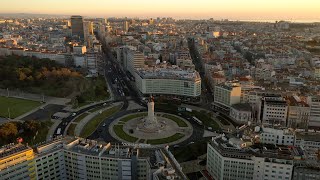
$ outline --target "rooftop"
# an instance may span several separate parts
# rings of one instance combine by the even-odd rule
[[[233,108],[237,110],[244,111],[250,111],[251,113],[251,109],[252,109],[250,104],[248,103],[240,103],[232,105],[232,109]]]
[[[8,144],[10,145],[3,146],[0,150],[0,160],[9,156],[11,156],[15,154],[25,152],[23,151],[31,150],[31,148],[22,144]]]
[[[142,78],[145,79],[172,79],[183,80],[196,81],[200,80],[200,76],[198,72],[194,70],[183,70],[179,68],[167,67],[169,68],[151,68],[137,69],[136,73]]]
[[[248,147],[244,145],[247,142],[239,141],[238,144],[234,143],[235,142],[234,137],[227,137],[223,134],[221,135],[216,137],[212,139],[211,143],[210,141],[211,146],[215,148],[222,156],[227,157],[241,159],[246,159],[250,160],[254,157],[263,157],[270,161],[275,161],[275,159],[292,160],[293,160],[292,151],[288,148],[284,146],[278,146],[266,144],[252,144],[254,145]]]

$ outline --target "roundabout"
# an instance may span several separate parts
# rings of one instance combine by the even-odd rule
[[[180,117],[176,116],[172,114],[164,113],[154,113],[154,103],[152,98],[150,98],[148,104],[148,113],[143,112],[131,114],[125,116],[117,119],[111,123],[108,130],[111,136],[116,139],[123,142],[138,143],[156,145],[170,145],[177,144],[187,139],[191,136],[193,132],[193,128],[191,124],[187,121]]]

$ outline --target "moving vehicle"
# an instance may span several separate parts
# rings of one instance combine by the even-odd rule
[[[61,134],[61,128],[58,128],[56,134],[59,135]]]

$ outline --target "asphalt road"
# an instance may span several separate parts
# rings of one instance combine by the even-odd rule
[[[49,104],[50,105],[46,105],[43,109],[40,109],[22,118],[22,120],[32,120],[41,121],[50,120],[52,115],[57,112],[61,111],[65,106],[61,105]]]

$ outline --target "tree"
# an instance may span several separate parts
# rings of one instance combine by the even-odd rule
[[[23,127],[24,130],[28,132],[32,132],[35,133],[40,127],[41,126],[39,122],[33,120],[29,120],[24,122],[22,127]]]
[[[18,129],[15,123],[9,122],[4,124],[0,127],[0,137],[6,139],[11,139],[16,137],[18,133]]]

